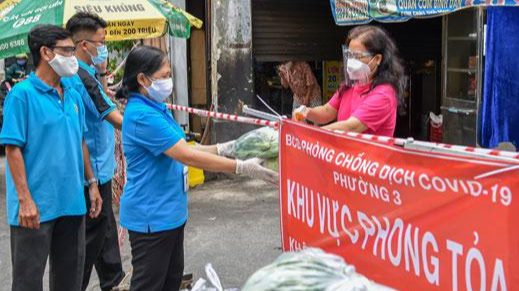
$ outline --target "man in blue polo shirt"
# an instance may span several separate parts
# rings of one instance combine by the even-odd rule
[[[78,74],[63,81],[81,93],[85,109],[86,124],[89,130],[85,135],[86,142],[90,153],[91,163],[103,202],[103,209],[99,217],[92,219],[86,216],[86,250],[85,265],[82,291],[87,289],[93,267],[95,266],[100,282],[101,290],[108,291],[120,284],[124,277],[118,241],[117,228],[112,206],[112,178],[115,172],[116,166],[114,151],[115,145],[114,128],[121,129],[122,123],[122,116],[113,103],[106,94],[104,88],[108,52],[105,43],[105,30],[107,23],[97,15],[83,12],[79,12],[72,16],[67,23],[66,27],[71,33],[76,46],[76,54],[79,64]],[[85,197],[88,205],[88,189],[85,187]]]
[[[50,290],[77,291],[81,290],[84,256],[84,235],[86,206],[83,194],[84,180],[90,181],[89,194],[91,218],[98,216],[101,210],[102,203],[90,164],[88,149],[82,137],[87,130],[81,97],[77,92],[61,83],[61,77],[74,75],[77,71],[77,61],[74,56],[75,48],[69,32],[60,27],[49,25],[41,25],[32,29],[27,38],[36,69],[27,79],[16,85],[6,98],[3,127],[0,136],[0,143],[6,146],[7,162],[7,213],[11,237],[12,273],[12,291],[43,290],[42,282],[47,259],[50,263]]]

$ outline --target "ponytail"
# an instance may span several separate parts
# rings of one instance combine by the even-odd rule
[[[124,84],[122,84],[118,90],[116,92],[115,98],[118,99],[127,99],[129,98],[130,92],[129,87]]]

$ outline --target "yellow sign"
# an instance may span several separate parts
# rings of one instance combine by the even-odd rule
[[[0,20],[3,19],[4,16],[14,8],[14,6],[18,4],[21,0],[7,0],[1,3],[0,4]]]
[[[326,103],[330,100],[333,95],[338,89],[343,80],[343,61],[324,61],[323,64],[323,102]]]
[[[113,41],[122,40],[130,38],[134,39],[145,38],[153,38],[162,36],[167,30],[166,25],[166,18],[152,4],[147,1],[137,0],[127,0],[123,2],[117,1],[115,5],[113,1],[99,0],[79,0],[75,1],[65,1],[65,13],[64,18],[68,19],[77,12],[88,12],[97,14],[108,22],[106,37],[106,41]]]

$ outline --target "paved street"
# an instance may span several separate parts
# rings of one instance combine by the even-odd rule
[[[280,254],[279,215],[278,194],[277,189],[262,182],[239,178],[231,180],[223,180],[207,183],[190,191],[190,201],[189,206],[190,220],[186,229],[185,248],[186,272],[193,272],[196,278],[203,274],[204,265],[211,262],[225,287],[240,287],[254,271],[271,262]],[[10,290],[11,279],[9,235],[9,229],[6,223],[5,204],[5,158],[0,158],[0,189],[1,193],[0,206],[1,219],[0,224],[0,291],[6,291]],[[131,255],[128,241],[126,240],[122,249],[122,253],[125,271],[131,268]],[[88,290],[100,290],[97,286],[97,278],[94,274]],[[45,281],[45,290],[48,290],[48,280],[46,276]]]

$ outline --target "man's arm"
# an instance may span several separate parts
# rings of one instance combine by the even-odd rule
[[[112,97],[113,92],[108,88],[107,76],[101,75],[101,74],[105,74],[107,71],[108,61],[105,62],[97,65],[96,69],[101,73],[98,79],[101,84],[106,95]],[[105,117],[105,121],[106,120],[115,128],[119,130],[123,129],[122,128],[122,123],[123,117],[121,113],[117,110],[115,110],[106,115]]]
[[[105,118],[113,127],[119,130],[123,129],[122,128],[123,117],[119,110],[116,109],[108,114]]]
[[[89,194],[91,203],[91,207],[89,211],[90,218],[95,218],[99,216],[102,208],[102,200],[99,191],[97,181],[92,183],[88,186],[89,188]],[[95,177],[91,167],[89,151],[85,141],[83,139],[82,143],[85,178],[88,182],[89,181],[96,178]]]
[[[23,155],[20,147],[13,145],[6,145],[6,154],[11,175],[13,179],[18,197],[19,205],[19,226],[31,229],[39,229],[40,225],[40,217],[38,209],[33,199],[29,190],[26,176],[26,172]]]
[[[77,72],[83,84],[86,91],[85,94],[88,94],[93,103],[93,107],[87,107],[91,110],[97,111],[99,118],[106,120],[112,124],[116,129],[121,129],[122,125],[122,116],[118,111],[116,107],[107,95],[98,79],[97,79],[86,71],[81,69]]]
[[[108,64],[108,60],[104,62],[99,64],[98,64],[95,66],[97,70],[100,74],[98,79],[102,86],[105,92],[108,92],[108,85],[106,76],[102,76],[101,74],[105,74],[107,71]]]

